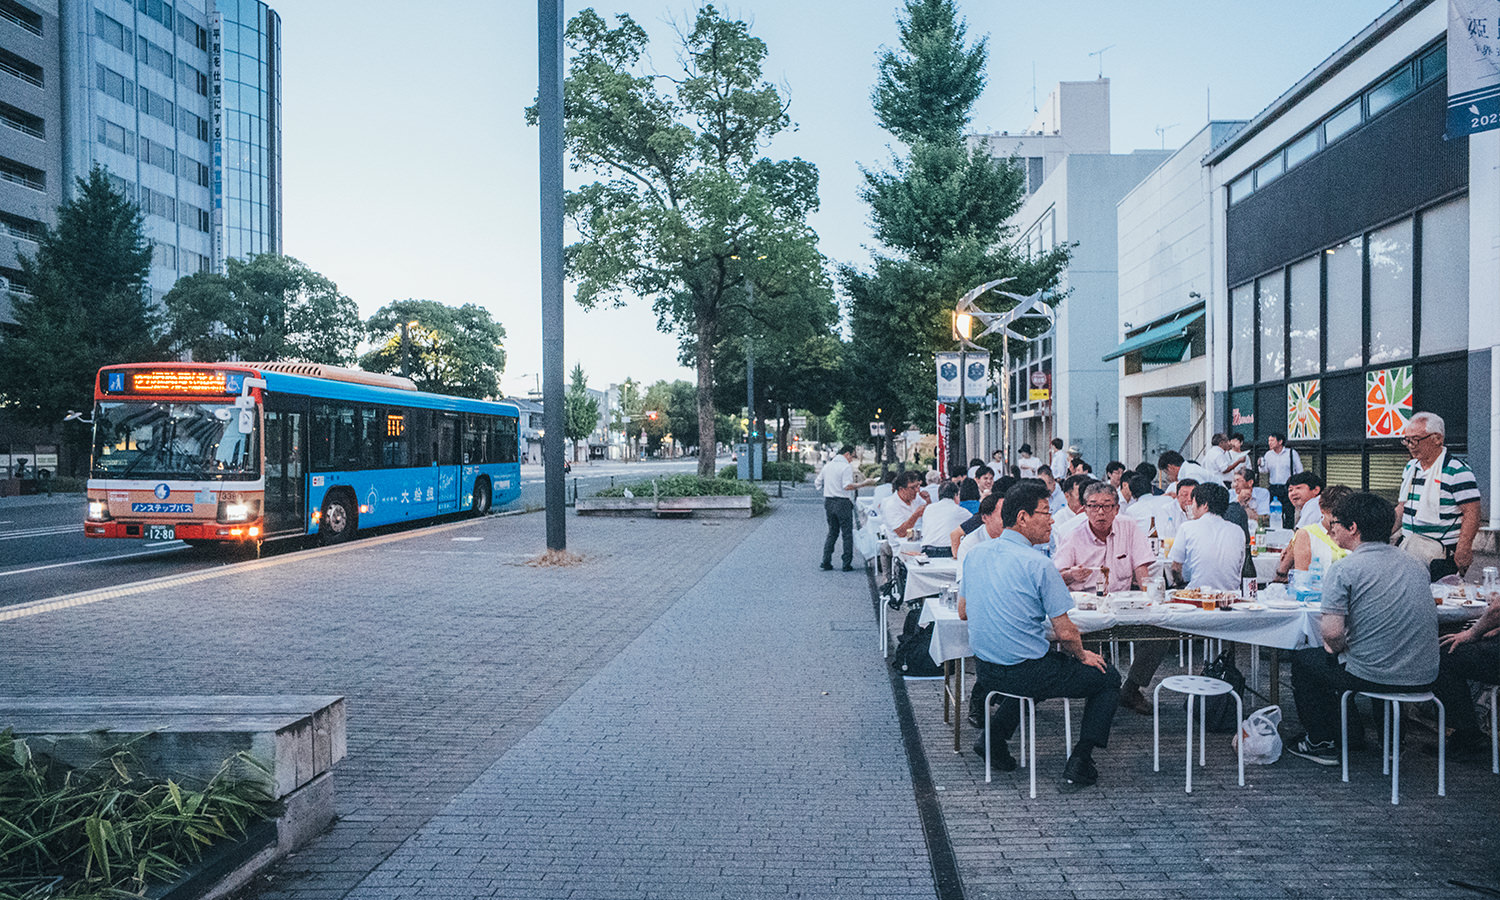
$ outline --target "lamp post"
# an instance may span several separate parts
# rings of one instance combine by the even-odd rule
[[[1015,302],[1005,313],[988,313],[973,306],[979,296],[1011,280],[1007,278],[988,282],[969,291],[958,303],[954,315],[955,340],[958,340],[959,318],[978,319],[985,328],[977,337],[983,337],[999,331],[1002,338],[1001,372],[1003,446],[1007,464],[1010,460],[1011,418],[1009,355],[1008,342],[1011,335],[1027,342],[1041,339],[1055,330],[1056,312],[1046,301],[1046,294],[1043,290],[1024,296],[1005,291],[995,292]],[[1013,326],[1024,321],[1029,324],[1032,334],[1015,330]]]
[[[757,429],[757,418],[754,385],[754,361],[753,338],[748,332],[745,337],[746,365],[746,385],[748,428],[746,447],[749,458],[747,470],[748,480],[756,480],[756,460],[754,439]],[[747,308],[754,308],[754,277],[746,277]],[[759,261],[767,258],[766,254],[760,254],[744,257],[738,254],[731,254],[729,258],[737,260],[747,258]],[[762,460],[765,454],[764,436],[762,433]]]
[[[401,372],[403,377],[410,378],[410,338],[409,329],[419,324],[418,320],[401,321]]]
[[[960,311],[955,311],[953,318],[953,334],[960,347],[959,376],[959,389],[957,437],[954,443],[954,457],[949,472],[967,471],[965,447],[966,429],[965,419],[966,413],[967,353],[972,335],[973,315]]]

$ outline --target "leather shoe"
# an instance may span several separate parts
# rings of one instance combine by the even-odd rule
[[[1145,716],[1153,715],[1153,709],[1150,701],[1146,699],[1140,689],[1128,687],[1121,690],[1119,705]]]
[[[820,564],[820,569],[824,571],[832,571],[834,567],[829,563],[824,563]]]
[[[991,768],[996,771],[1007,772],[1015,771],[1018,767],[1018,762],[1010,753],[1005,743],[997,741],[992,747],[991,760]],[[985,743],[982,737],[972,747],[973,753],[983,761],[985,755]]]
[[[855,567],[851,565],[845,565],[841,568],[843,572],[851,572],[855,571]]]
[[[1063,774],[1064,783],[1077,787],[1085,787],[1094,785],[1098,779],[1098,773],[1093,761],[1073,754],[1066,762]]]

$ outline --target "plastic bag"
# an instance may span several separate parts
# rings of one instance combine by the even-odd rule
[[[1244,742],[1244,759],[1247,764],[1267,765],[1276,762],[1282,753],[1283,743],[1277,728],[1283,716],[1280,707],[1274,705],[1255,710],[1245,719],[1232,743],[1238,748],[1240,740]]]
[[[871,522],[867,526],[854,530],[854,546],[864,560],[873,560],[878,556],[880,540],[877,523]]]

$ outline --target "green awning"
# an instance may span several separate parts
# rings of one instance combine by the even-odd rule
[[[1153,354],[1153,361],[1180,358],[1189,327],[1204,317],[1205,310],[1199,309],[1172,321],[1150,327],[1141,333],[1129,338],[1114,350],[1102,359],[1109,361],[1133,352],[1147,351],[1153,348],[1170,351],[1171,347],[1163,345],[1176,344],[1176,354]]]

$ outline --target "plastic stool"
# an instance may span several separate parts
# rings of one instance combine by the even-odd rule
[[[1444,704],[1431,692],[1390,693],[1359,691],[1345,691],[1340,698],[1341,732],[1342,781],[1348,782],[1348,705],[1351,696],[1358,694],[1383,702],[1384,713],[1382,751],[1382,773],[1392,775],[1391,804],[1399,805],[1400,719],[1400,707],[1402,703],[1435,702],[1438,708],[1438,796],[1445,797],[1446,718]]]
[[[1030,798],[1036,798],[1036,761],[1035,698],[998,691],[990,691],[985,698],[985,782],[991,782],[991,719],[993,712],[991,701],[997,697],[1016,699],[1020,704],[1021,754],[1020,765],[1030,767]],[[1072,743],[1070,699],[1062,697],[1064,705],[1065,731],[1065,753],[1071,752]]]
[[[1163,688],[1187,695],[1186,760],[1186,773],[1185,792],[1192,793],[1193,710],[1195,697],[1205,698],[1199,701],[1199,766],[1206,766],[1206,697],[1229,694],[1234,698],[1237,710],[1236,722],[1242,722],[1244,717],[1242,700],[1230,684],[1221,680],[1201,675],[1180,675],[1166,677],[1153,691],[1153,711],[1154,771],[1160,771],[1159,726],[1159,694]],[[1239,742],[1238,755],[1238,777],[1240,786],[1244,786],[1243,742]]]

